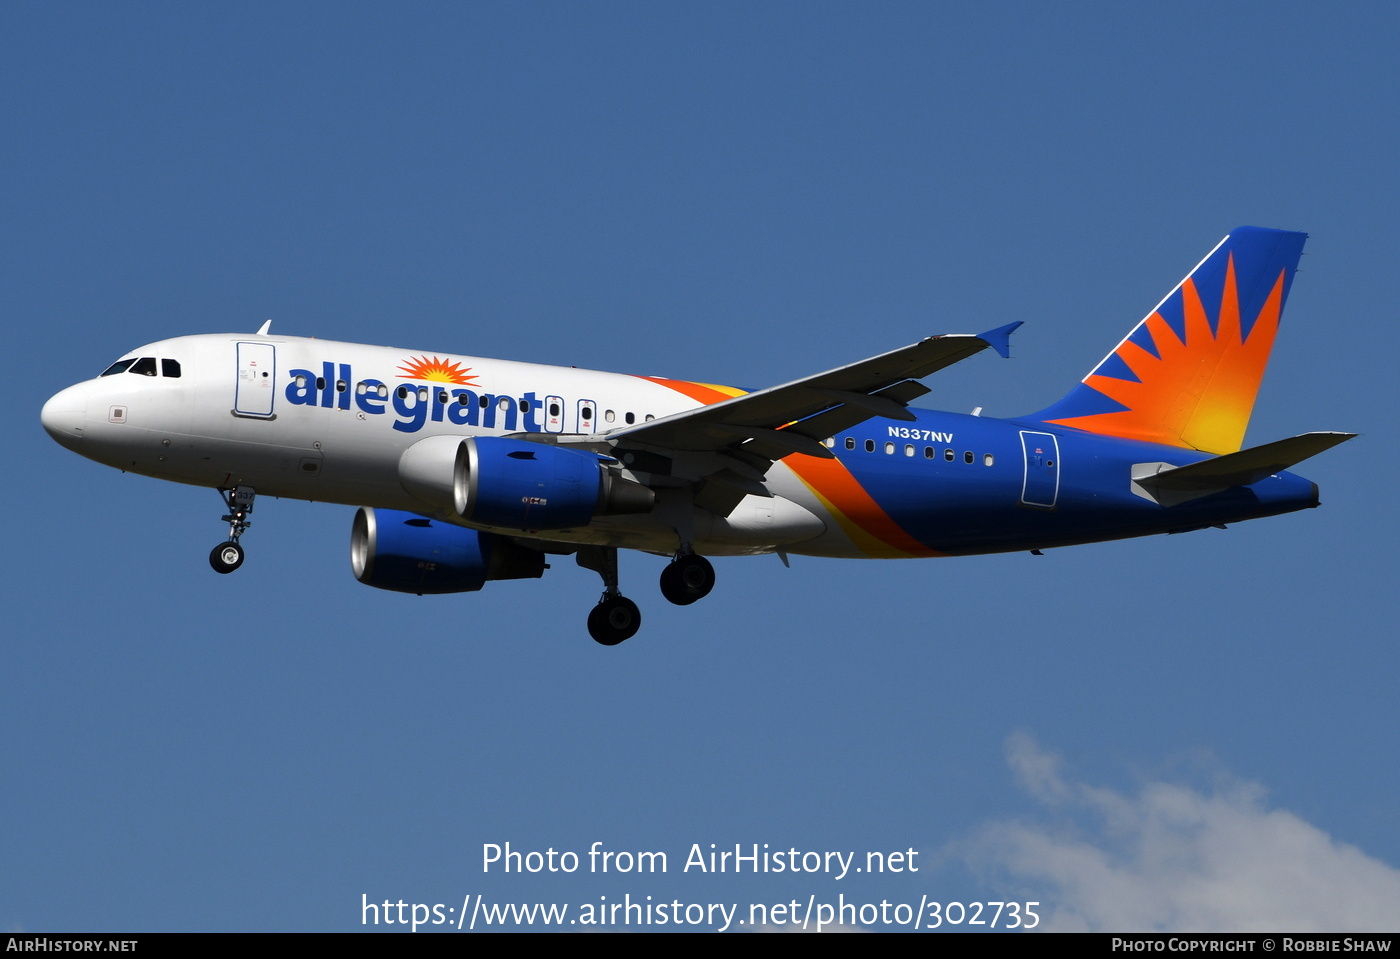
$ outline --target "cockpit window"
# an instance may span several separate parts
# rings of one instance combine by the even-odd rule
[[[113,364],[100,375],[104,377],[124,372],[135,362],[134,358],[120,360]]]
[[[155,358],[151,357],[143,357],[135,361],[127,372],[131,373],[155,377],[157,375]]]
[[[161,361],[161,371],[163,377],[178,378],[181,376],[181,367],[179,361],[173,359],[163,358]]]

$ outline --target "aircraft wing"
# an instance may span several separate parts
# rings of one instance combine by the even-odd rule
[[[1006,357],[1010,333],[1022,324],[1017,322],[980,335],[956,334],[930,337],[912,345],[802,379],[598,435],[616,448],[637,445],[662,450],[740,454],[752,466],[761,467],[796,452],[830,459],[833,455],[820,440],[876,416],[912,421],[916,417],[906,409],[908,403],[930,391],[917,380],[990,347]]]

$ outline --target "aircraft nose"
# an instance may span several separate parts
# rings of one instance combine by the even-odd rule
[[[41,422],[44,428],[53,439],[65,447],[72,448],[83,438],[87,408],[87,393],[82,383],[63,390],[51,397],[44,405],[41,412]]]

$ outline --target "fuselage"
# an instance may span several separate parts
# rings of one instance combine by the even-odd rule
[[[294,337],[229,334],[179,337],[135,349],[104,374],[57,393],[42,410],[44,427],[63,445],[92,459],[126,471],[211,488],[254,487],[260,494],[441,515],[405,489],[398,466],[405,451],[428,436],[597,435],[735,396],[742,391],[682,381]],[[873,417],[826,440],[832,459],[794,453],[771,466],[758,489],[726,514],[693,506],[694,549],[709,556],[780,551],[821,556],[887,558],[1027,550],[1205,527],[1316,506],[1316,486],[1289,472],[1166,508],[1133,486],[1132,469],[1143,462],[1182,465],[1209,457],[1193,450],[1113,438],[1046,423],[915,409],[912,422]],[[676,524],[660,511],[598,518],[574,530],[496,530],[516,537],[672,552],[677,546]],[[629,463],[622,457],[622,472],[664,493],[675,457]]]

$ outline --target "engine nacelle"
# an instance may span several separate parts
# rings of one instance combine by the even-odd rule
[[[378,588],[418,594],[477,591],[489,580],[539,578],[545,566],[544,554],[517,545],[500,536],[468,529],[403,511],[361,507],[356,514],[352,529],[351,557],[353,573],[360,582]]]
[[[594,516],[648,512],[656,499],[652,490],[615,474],[595,452],[501,437],[435,436],[418,441],[400,456],[399,479],[406,490],[444,514],[455,515],[475,525],[522,530],[553,530],[587,526]]]

